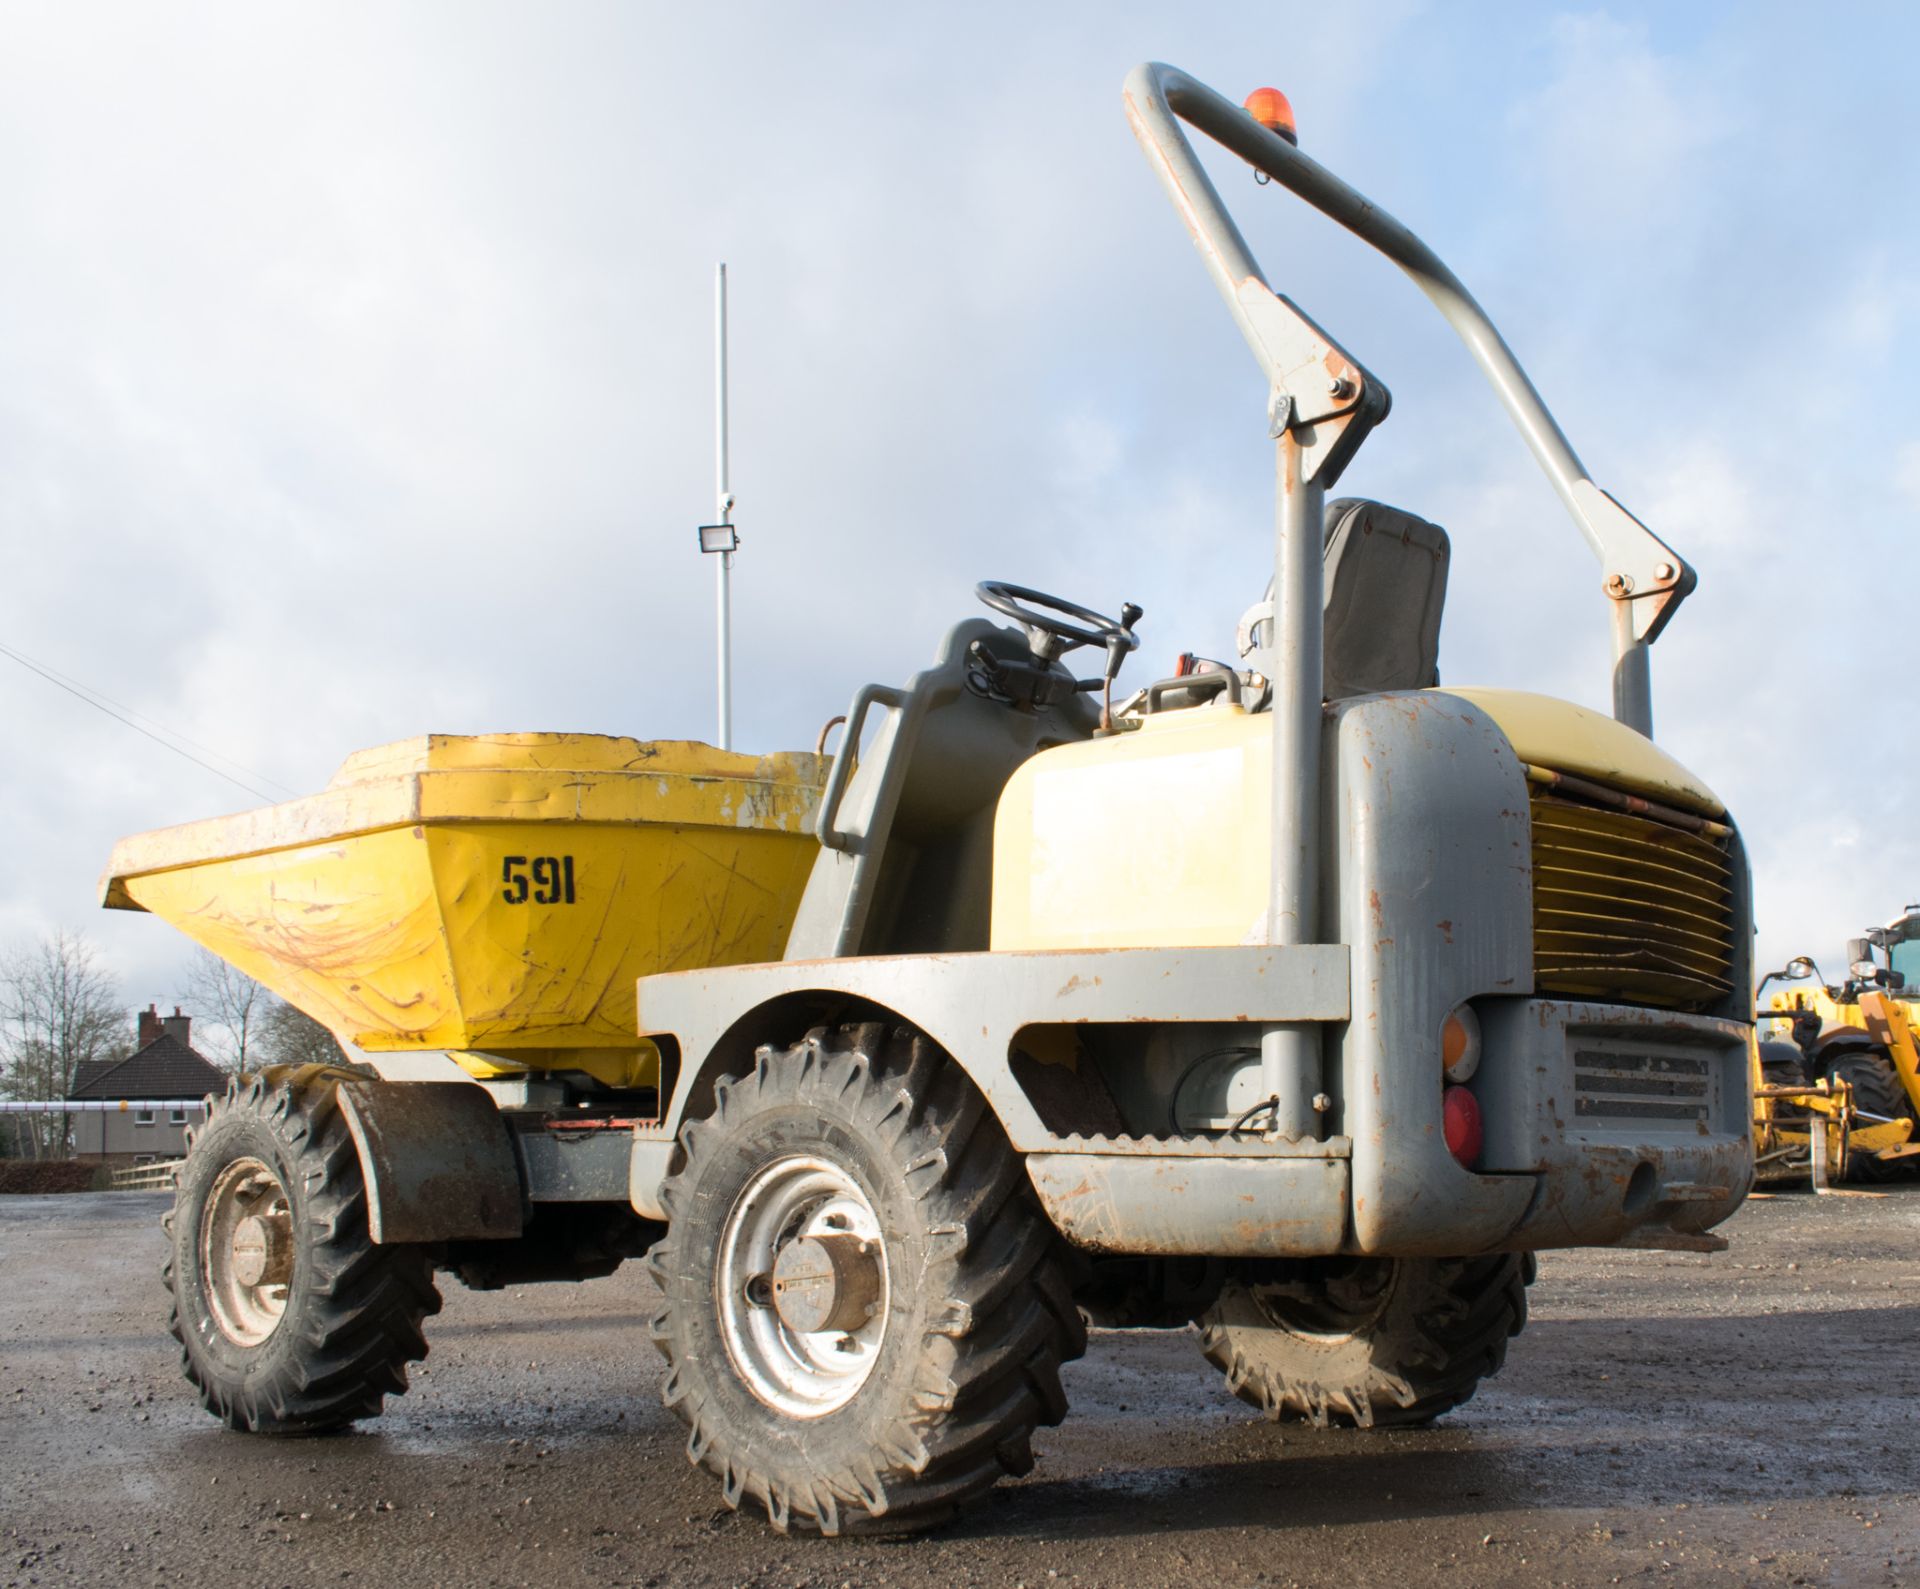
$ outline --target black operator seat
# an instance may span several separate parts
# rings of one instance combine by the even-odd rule
[[[1331,701],[1372,693],[1427,688],[1439,684],[1438,651],[1450,552],[1447,534],[1441,527],[1404,511],[1367,499],[1343,498],[1327,503],[1324,512],[1324,696]],[[1265,603],[1243,619],[1242,656],[1270,643],[1273,588],[1269,580]]]

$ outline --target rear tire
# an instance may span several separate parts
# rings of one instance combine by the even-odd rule
[[[711,1114],[682,1128],[676,1169],[661,1189],[669,1230],[647,1259],[664,1299],[650,1333],[670,1364],[662,1397],[689,1428],[688,1457],[720,1478],[729,1507],[751,1499],[781,1532],[909,1531],[936,1524],[1005,1475],[1029,1472],[1033,1429],[1059,1423],[1066,1410],[1059,1365],[1084,1350],[1085,1332],[1068,1292],[1055,1234],[1034,1201],[1019,1161],[972,1081],[932,1043],[903,1029],[874,1024],[815,1032],[792,1049],[761,1049],[752,1074],[717,1083]],[[812,1271],[823,1311],[804,1315],[791,1290],[795,1253],[858,1242],[858,1256]]]
[[[208,1411],[236,1430],[275,1435],[320,1434],[380,1412],[385,1397],[407,1389],[406,1364],[427,1354],[421,1323],[441,1305],[428,1258],[422,1249],[372,1243],[358,1155],[336,1099],[342,1073],[331,1066],[275,1068],[230,1085],[191,1140],[166,1226],[172,1239],[163,1279],[172,1301],[168,1329],[181,1344],[183,1369]]]
[[[1298,1265],[1296,1278],[1276,1284],[1229,1280],[1215,1305],[1199,1318],[1202,1353],[1225,1374],[1232,1393],[1279,1421],[1305,1421],[1319,1427],[1397,1428],[1423,1425],[1472,1397],[1480,1380],[1499,1372],[1509,1339],[1519,1333],[1527,1319],[1526,1289],[1536,1273],[1532,1254],[1501,1254],[1467,1259],[1335,1259]]]

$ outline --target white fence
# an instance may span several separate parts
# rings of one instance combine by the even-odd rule
[[[113,1190],[173,1190],[179,1169],[185,1160],[174,1159],[113,1170],[110,1174],[110,1185]]]

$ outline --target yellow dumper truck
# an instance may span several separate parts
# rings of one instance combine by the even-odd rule
[[[1271,584],[1243,619],[1240,657],[1116,691],[1139,621],[995,581],[914,679],[859,691],[837,757],[728,755],[702,746],[566,735],[424,738],[357,756],[312,800],[125,841],[108,867],[106,903],[159,913],[373,1054],[448,1050],[474,1083],[424,1084],[320,1067],[253,1075],[215,1104],[180,1173],[168,1276],[186,1373],[216,1417],[260,1434],[323,1430],[375,1413],[421,1354],[438,1271],[479,1286],[595,1276],[644,1253],[660,1292],[651,1327],[691,1458],[782,1529],[917,1528],[1032,1463],[1031,1435],[1065,1416],[1060,1366],[1083,1350],[1085,1326],[1193,1324],[1231,1391],[1277,1418],[1383,1427],[1424,1423],[1468,1398],[1523,1325],[1535,1249],[1592,1244],[1709,1250],[1750,1184],[1748,869],[1738,830],[1710,788],[1652,741],[1648,649],[1695,582],[1686,563],[1593,483],[1490,320],[1427,245],[1299,150],[1285,99],[1265,89],[1242,108],[1168,66],[1144,65],[1125,84],[1128,120],[1262,372],[1279,486]],[[1385,385],[1266,280],[1188,142],[1191,127],[1396,262],[1459,333],[1598,560],[1614,646],[1613,717],[1512,689],[1438,687],[1437,648],[1449,553],[1445,532],[1415,514],[1327,493],[1389,408]]]

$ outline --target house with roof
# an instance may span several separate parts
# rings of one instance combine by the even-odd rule
[[[125,1059],[84,1062],[80,1067],[68,1100],[94,1106],[72,1116],[74,1151],[77,1158],[122,1158],[134,1161],[180,1157],[185,1151],[186,1129],[203,1118],[205,1096],[225,1090],[226,1073],[190,1046],[191,1018],[176,1008],[172,1016],[161,1016],[152,1004],[138,1016],[137,1047]]]

